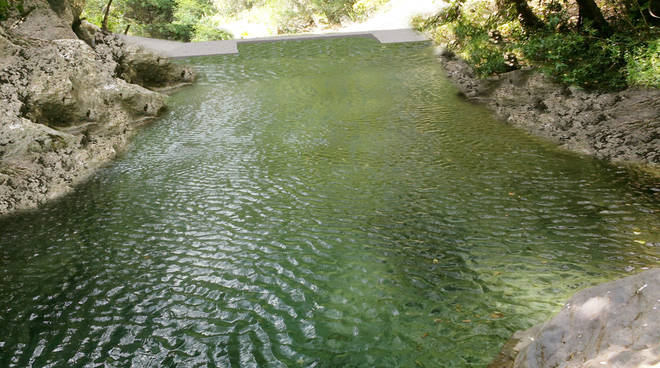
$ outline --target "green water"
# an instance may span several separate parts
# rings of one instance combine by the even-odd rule
[[[486,110],[459,99],[426,44],[382,45],[370,39],[333,39],[242,46],[240,56],[222,56],[189,60],[198,68],[201,81],[172,95],[169,114],[139,132],[128,151],[71,195],[43,209],[0,220],[0,367],[169,367],[484,367],[513,331],[546,319],[577,289],[660,265],[660,182],[641,173],[563,151],[494,120]]]

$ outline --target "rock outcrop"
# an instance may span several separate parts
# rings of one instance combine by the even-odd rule
[[[33,38],[45,40],[68,39],[72,39],[76,38],[71,26],[79,17],[84,2],[79,0],[23,0],[14,2],[19,6],[9,8],[12,13],[10,19],[2,24],[5,28],[10,30],[13,35],[28,38]]]
[[[588,92],[578,88],[561,86],[550,81],[542,75],[528,70],[518,70],[485,79],[478,79],[465,62],[440,48],[438,55],[449,77],[468,99],[484,103],[495,111],[498,116],[513,125],[521,127],[531,133],[551,140],[565,148],[612,161],[640,163],[660,167],[660,90],[630,89],[614,93]]]
[[[138,50],[125,47],[119,37],[102,32],[92,25],[78,20],[77,8],[66,0],[24,1],[22,12],[15,11],[10,18],[0,24],[0,103],[3,107],[0,111],[0,215],[23,209],[34,208],[48,200],[70,191],[73,185],[86,177],[96,168],[112,159],[125,145],[129,136],[138,123],[157,116],[165,109],[165,96],[153,90],[192,82],[194,76],[190,70]],[[148,76],[140,76],[143,70],[148,70]]]
[[[626,368],[647,368],[660,366],[660,269],[653,269],[612,282],[599,285],[579,292],[570,299],[559,313],[549,321],[533,327],[529,330],[517,332],[504,347],[499,357],[488,368],[579,368],[611,367]]]

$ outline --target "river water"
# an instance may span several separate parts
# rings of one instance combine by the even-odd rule
[[[239,55],[189,59],[200,71],[200,82],[173,94],[167,116],[141,130],[126,153],[68,196],[40,210],[0,219],[0,366],[115,367],[484,367],[512,332],[548,318],[575,290],[660,265],[660,182],[640,172],[564,151],[495,120],[484,108],[463,101],[445,77],[427,44],[382,45],[367,38],[242,45]]]

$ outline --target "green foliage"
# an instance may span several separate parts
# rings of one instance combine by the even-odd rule
[[[148,24],[152,25],[160,23],[169,23],[173,21],[176,4],[175,0],[123,0],[124,17],[144,24]]]
[[[8,0],[0,0],[0,21],[7,19],[9,11],[9,5]]]
[[[222,40],[231,39],[232,35],[226,31],[221,28],[222,26],[218,20],[214,18],[206,17],[199,20],[196,24],[194,30],[194,35],[192,41],[196,42],[201,41]]]
[[[444,44],[464,58],[473,68],[476,73],[483,77],[512,70],[512,64],[507,62],[506,55],[515,54],[516,50],[513,44],[492,37],[493,30],[497,30],[499,35],[510,36],[515,32],[521,32],[520,25],[516,22],[508,22],[497,15],[492,5],[487,2],[473,2],[465,5],[462,0],[452,1],[443,11],[428,19],[415,19],[416,27],[422,31],[429,32],[437,43]]]
[[[598,36],[597,32],[584,24],[577,25],[566,7],[567,2],[546,1],[541,9],[536,9],[544,23],[544,27],[534,32],[525,33],[516,19],[506,12],[498,12],[493,2],[486,0],[467,2],[456,0],[434,17],[416,20],[417,28],[430,34],[438,43],[445,44],[468,62],[481,77],[504,72],[517,66],[511,60],[517,61],[518,66],[529,66],[539,70],[561,83],[576,85],[590,89],[620,89],[633,85],[657,87],[660,73],[658,60],[660,53],[658,31],[647,26],[648,20],[639,16],[623,16],[611,21],[615,31],[608,37]],[[648,1],[630,2],[648,5]],[[627,9],[641,10],[630,5]],[[622,5],[614,3],[613,7]]]
[[[182,32],[180,36],[172,38],[190,41],[202,41],[228,39],[230,35],[226,32],[221,30],[219,26],[218,21],[209,16],[215,11],[211,0],[176,0],[176,7],[174,13],[174,24],[178,26],[180,30],[185,32],[185,36]]]
[[[627,83],[631,85],[660,88],[660,37],[648,43],[648,45],[640,45],[634,48],[626,54]]]
[[[163,23],[160,22],[156,23],[139,26],[137,33],[145,36],[163,39],[186,41],[190,41],[194,34],[194,26],[190,25],[174,23]]]
[[[339,23],[345,18],[355,19],[356,17],[353,7],[356,0],[271,0],[265,2],[264,6],[270,9],[279,33],[297,33],[306,31],[310,28],[318,25],[325,26]]]
[[[206,0],[113,0],[108,26],[112,32],[122,32],[130,24],[132,34],[154,37],[188,41],[197,40],[227,39],[231,35],[222,28],[224,24],[258,18],[257,22],[267,23],[272,33],[295,33],[305,31],[317,26],[328,26],[337,23],[346,18],[355,19],[362,19],[389,0],[226,0],[222,1]],[[103,17],[103,13],[107,0],[87,0],[83,16],[100,27]]]
[[[572,32],[564,34],[550,33],[535,35],[526,42],[519,43],[527,59],[557,81],[586,88],[607,89],[621,89],[626,87],[625,64],[625,50],[630,47],[631,40],[616,36],[606,39],[596,38],[588,34]]]
[[[457,17],[453,31],[456,37],[453,47],[459,49],[462,56],[472,65],[475,72],[482,77],[512,70],[506,65],[504,56],[506,49],[492,41],[487,28],[473,23],[464,17]]]
[[[17,11],[20,16],[24,16],[26,13],[23,0],[0,0],[0,21],[8,19],[10,17],[12,10]]]
[[[289,34],[304,32],[304,30],[314,25],[314,20],[313,13],[309,12],[302,13],[291,9],[285,9],[277,13],[277,25],[278,33]],[[327,18],[323,19],[327,21]]]
[[[312,0],[312,10],[322,14],[332,23],[340,23],[342,16],[348,16],[352,11],[355,0]]]
[[[193,34],[194,26],[190,24],[182,24],[174,22],[174,14],[176,10],[176,2],[173,0],[118,0],[122,3],[124,20],[131,24],[134,24],[134,32],[141,35],[158,38],[189,41]]]
[[[387,3],[387,0],[359,0],[352,4],[352,8],[349,14],[354,20],[367,20],[368,16]]]
[[[107,0],[87,0],[81,16],[90,22],[100,27],[101,27],[104,15],[105,8],[107,4]],[[123,17],[124,4],[121,0],[117,1],[115,0],[110,10],[108,21],[108,27],[109,31],[117,33],[123,32],[126,25],[131,23]]]
[[[214,9],[212,1],[206,0],[176,0],[176,7],[174,13],[174,17],[177,23],[183,24],[194,25],[207,16],[213,13]]]
[[[660,5],[657,0],[609,0],[608,3],[621,4],[620,11],[624,13],[626,17],[620,17],[615,20],[615,24],[623,31],[626,27],[643,28],[648,28],[648,26],[660,27],[660,19],[650,16],[649,11],[650,10],[656,14],[660,14]]]
[[[200,13],[205,9],[199,3],[205,0],[191,0],[185,3],[181,8],[177,7],[178,1],[170,0],[114,0],[112,5],[107,27],[111,32],[122,33],[128,24],[132,34],[150,37],[176,40],[189,41],[194,35],[196,21],[189,19]],[[101,25],[107,0],[87,0],[82,16],[97,26]],[[210,8],[210,3],[206,0],[206,6]],[[176,18],[180,17],[183,21]]]

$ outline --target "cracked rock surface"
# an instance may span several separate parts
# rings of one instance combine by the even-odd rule
[[[462,60],[446,52],[439,52],[439,59],[447,72],[448,77],[468,99],[486,104],[502,119],[531,133],[553,141],[563,148],[617,162],[642,163],[656,168],[660,167],[660,89],[629,89],[619,92],[603,93],[589,92],[573,87],[566,87],[553,83],[540,74],[525,70],[518,70],[498,75],[484,80],[476,78],[469,66]]]
[[[125,47],[122,41],[114,35],[104,33],[89,23],[78,21],[79,12],[66,0],[33,0],[25,2],[27,14],[14,14],[0,25],[0,103],[3,107],[0,111],[0,215],[23,209],[33,208],[67,192],[101,165],[112,159],[126,144],[129,137],[139,123],[157,116],[164,111],[166,96],[155,90],[192,82],[194,77],[190,70],[134,48]],[[143,70],[149,70],[149,76],[140,75]]]
[[[651,269],[638,274],[583,290],[576,294],[566,302],[564,308],[553,318],[528,330],[517,332],[504,347],[499,357],[488,368],[539,368],[544,367],[567,368],[593,368],[598,367],[643,368],[657,367],[660,362],[660,269]]]

